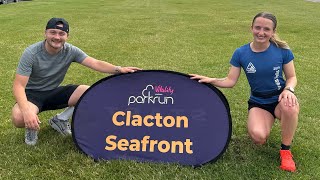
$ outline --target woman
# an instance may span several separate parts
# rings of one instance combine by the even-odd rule
[[[251,88],[251,94],[248,103],[248,119],[247,126],[249,135],[255,144],[264,144],[270,134],[272,126],[275,122],[275,118],[279,119],[281,123],[281,144],[280,155],[281,163],[280,168],[283,170],[294,172],[296,167],[291,154],[290,148],[298,122],[299,106],[297,98],[294,93],[294,89],[297,83],[297,79],[293,62],[294,57],[287,43],[279,39],[276,33],[277,21],[275,16],[270,13],[265,12],[261,12],[253,18],[251,29],[253,36],[253,41],[236,49],[230,61],[231,66],[227,78],[211,78],[195,74],[191,74],[191,79],[196,79],[203,83],[209,83],[215,86],[225,88],[230,88],[235,85],[240,75],[241,66],[245,72]],[[284,71],[285,79],[282,76]]]

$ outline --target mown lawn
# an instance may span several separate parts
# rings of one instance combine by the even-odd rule
[[[1,81],[0,92],[0,179],[320,179],[320,146],[318,142],[320,138],[320,114],[318,110],[320,84],[318,79],[320,56],[319,50],[320,4],[301,0],[263,1],[247,0],[239,1],[227,0],[223,1],[215,0],[99,0],[93,1],[77,0],[34,0],[0,6],[0,77]],[[280,132],[279,123],[275,124],[270,137],[266,145],[259,147],[252,144],[246,133],[247,103],[249,88],[243,73],[236,87],[232,89],[220,89],[229,101],[233,124],[232,136],[228,149],[219,160],[196,169],[175,164],[143,163],[124,161],[95,162],[77,150],[71,137],[63,137],[54,132],[48,124],[47,120],[59,111],[42,112],[39,117],[42,121],[38,144],[34,147],[29,147],[24,144],[24,130],[14,128],[11,123],[11,109],[15,101],[12,94],[12,84],[17,64],[23,51],[28,45],[44,39],[44,30],[46,22],[52,17],[63,17],[69,21],[71,27],[69,42],[79,47],[91,56],[122,66],[136,66],[145,69],[158,69],[176,71],[188,74],[195,73],[215,77],[223,77],[227,75],[231,55],[236,48],[251,41],[250,27],[253,16],[261,11],[270,11],[276,15],[279,23],[278,30],[280,37],[288,42],[295,56],[295,63],[298,80],[296,90],[301,106],[299,124],[292,149],[298,170],[294,174],[279,170],[278,152],[280,143]],[[92,71],[74,63],[70,69],[63,84],[91,84],[108,75]]]

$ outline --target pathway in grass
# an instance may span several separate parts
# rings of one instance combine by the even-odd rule
[[[316,2],[320,2],[320,0],[307,0],[305,1]]]

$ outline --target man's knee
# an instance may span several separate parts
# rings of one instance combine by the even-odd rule
[[[24,128],[25,126],[23,114],[21,110],[20,109],[19,105],[16,103],[12,109],[12,112],[11,117],[13,125],[18,128]],[[33,113],[38,114],[39,112],[39,110],[37,106],[30,102],[27,102],[30,104],[28,104],[30,109],[29,110]]]
[[[15,127],[20,128],[24,127],[24,123],[23,116],[21,112],[17,106],[14,106],[12,110],[12,113],[11,118],[12,122]]]
[[[69,106],[73,106],[77,103],[80,98],[84,93],[87,89],[89,89],[90,86],[84,85],[79,85],[72,94],[69,100],[68,104]]]
[[[80,91],[78,92],[82,94],[81,95],[88,89],[89,89],[90,86],[86,85],[79,85],[77,89],[76,90]]]

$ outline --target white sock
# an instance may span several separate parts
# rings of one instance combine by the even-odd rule
[[[73,105],[72,107],[68,107],[62,112],[58,114],[57,115],[58,119],[59,119],[63,120],[68,121],[71,116],[72,116],[74,109]]]

